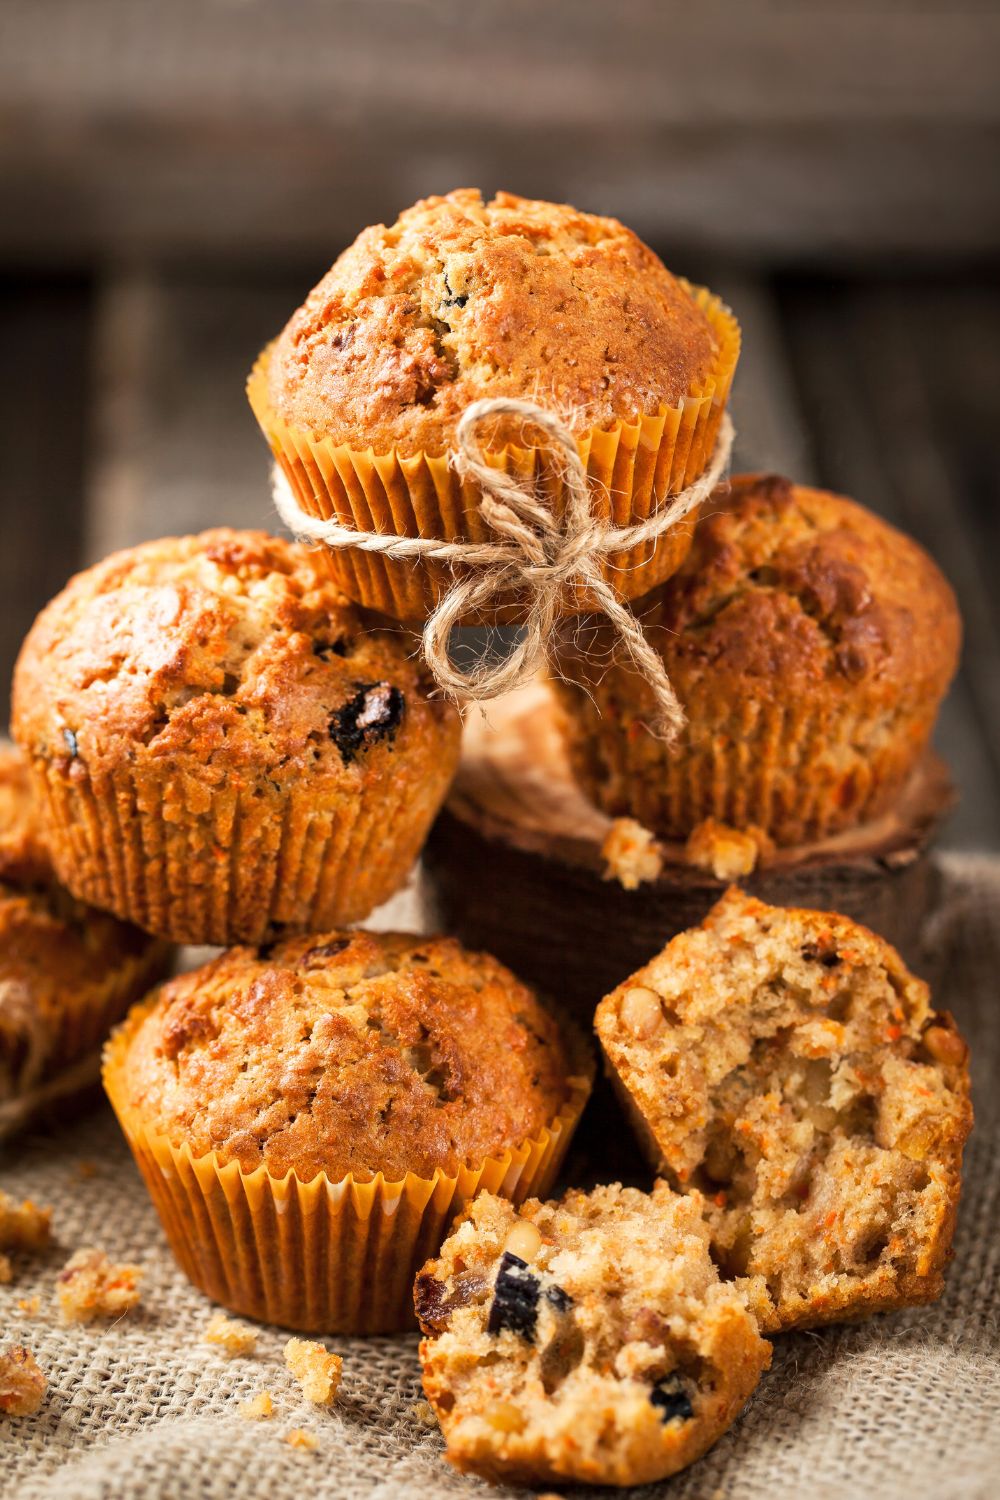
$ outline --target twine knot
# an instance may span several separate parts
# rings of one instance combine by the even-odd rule
[[[591,608],[606,615],[634,666],[651,687],[656,711],[650,730],[671,744],[685,725],[684,714],[658,653],[649,644],[638,621],[604,576],[603,566],[608,556],[661,537],[698,507],[726,472],[733,439],[732,423],[724,413],[711,463],[700,477],[647,519],[627,527],[613,527],[593,515],[586,471],[572,433],[559,416],[531,402],[502,397],[474,401],[464,411],[457,427],[457,449],[450,462],[462,479],[474,482],[481,492],[480,512],[495,538],[483,543],[442,541],[359,532],[334,520],[318,520],[301,510],[284,475],[276,469],[274,495],[280,518],[298,537],[336,548],[355,547],[399,559],[426,559],[464,565],[465,571],[442,596],[423,628],[423,655],[441,690],[459,704],[496,698],[530,679],[548,660],[564,589],[575,586],[590,595]],[[476,435],[482,423],[501,417],[513,417],[545,434],[565,488],[566,500],[561,517],[529,486],[487,462]],[[449,657],[448,644],[454,626],[512,592],[526,596],[522,637],[504,659],[460,668]]]

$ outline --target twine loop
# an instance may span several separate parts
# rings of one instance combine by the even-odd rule
[[[573,586],[588,592],[592,609],[605,614],[634,667],[649,683],[656,709],[650,730],[671,744],[685,725],[684,714],[658,653],[650,646],[637,619],[604,576],[603,565],[610,555],[659,539],[697,508],[722,479],[727,469],[734,434],[730,418],[724,413],[711,461],[700,477],[646,519],[628,527],[612,527],[593,514],[587,475],[570,428],[554,413],[529,401],[495,398],[474,401],[464,411],[457,427],[457,448],[450,461],[458,474],[481,490],[480,512],[493,534],[488,542],[447,541],[360,532],[335,520],[320,520],[303,512],[281,470],[275,469],[274,500],[281,519],[297,537],[338,549],[352,547],[401,560],[430,560],[464,567],[436,606],[423,628],[423,655],[441,690],[459,704],[496,698],[530,679],[548,660],[564,589]],[[509,416],[544,432],[565,488],[566,502],[561,516],[529,485],[487,462],[476,434],[482,423]],[[448,643],[455,625],[514,591],[526,595],[522,637],[505,659],[460,668],[449,658]]]

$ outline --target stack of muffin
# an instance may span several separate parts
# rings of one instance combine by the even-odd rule
[[[649,1192],[613,1185],[543,1203],[591,1089],[592,1051],[573,1026],[491,957],[454,942],[354,928],[404,882],[457,767],[461,725],[416,664],[410,626],[451,586],[451,572],[351,551],[317,552],[260,533],[215,531],[140,545],[81,574],[40,614],[17,661],[12,728],[24,757],[4,845],[33,854],[16,878],[32,886],[36,845],[46,891],[106,979],[69,996],[52,953],[2,1003],[0,1088],[12,1096],[83,1055],[151,979],[168,943],[219,944],[222,954],[140,1000],[104,1050],[104,1084],[183,1270],[207,1295],[247,1315],[313,1332],[380,1332],[413,1326],[415,1293],[425,1384],[456,1465],[495,1479],[641,1482],[686,1465],[734,1420],[771,1356],[764,1334],[937,1296],[951,1235],[969,1107],[965,1045],[885,943],[840,918],[768,908],[734,894],[600,1004],[594,1026],[612,1076],[658,1179]],[[703,473],[712,456],[740,343],[735,320],[713,297],[678,280],[623,226],[556,206],[462,192],[418,205],[393,226],[366,230],[310,296],[251,374],[250,400],[301,508],[367,531],[477,540],[485,535],[475,493],[448,464],[461,411],[480,396],[531,397],[561,412],[577,436],[600,515],[621,525],[640,520]],[[596,675],[569,597],[564,692],[578,774],[597,802],[676,835],[709,814],[791,842],[872,814],[898,789],[924,745],[958,645],[948,588],[921,552],[856,506],[779,482],[739,481],[694,521],[616,560],[607,575],[641,607],[689,714],[688,738],[673,759],[645,729],[645,685],[620,668]],[[487,437],[491,460],[563,503],[562,478],[538,435],[497,422]],[[0,904],[0,968],[13,964],[17,940]],[[33,1052],[40,1017],[59,1040]]]

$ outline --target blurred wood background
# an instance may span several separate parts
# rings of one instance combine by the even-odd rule
[[[951,845],[1000,847],[1000,592],[992,580],[1000,550],[1000,6],[927,0],[679,5],[651,0],[478,0],[153,0],[5,0],[0,9],[0,709],[18,643],[40,605],[84,562],[145,537],[218,523],[270,525],[266,453],[242,393],[251,359],[356,230],[424,194],[470,184],[562,199],[625,218],[677,269],[728,296],[746,334],[737,386],[738,466],[776,469],[847,491],[912,532],[933,552],[959,591],[968,633],[962,672],[945,710],[938,740],[964,791],[946,838]]]

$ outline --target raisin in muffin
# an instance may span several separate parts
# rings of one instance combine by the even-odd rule
[[[581,1037],[559,1026],[528,989],[489,955],[468,953],[452,940],[336,931],[290,939],[267,949],[233,948],[199,970],[180,976],[134,1010],[106,1050],[105,1086],[148,1183],[181,1266],[198,1287],[238,1312],[309,1331],[375,1331],[404,1326],[412,1319],[411,1287],[415,1268],[437,1248],[451,1217],[480,1186],[519,1198],[549,1185],[590,1088],[591,1060]],[[191,1193],[206,1211],[191,1212]]]
[[[15,749],[0,746],[0,1137],[25,1123],[37,1109],[96,1082],[99,1049],[111,1027],[164,971],[169,949],[135,928],[81,905],[56,884],[32,797],[27,764]]]
[[[483,1193],[415,1282],[415,1306],[425,1337],[419,1347],[425,1391],[444,1431],[448,1457],[457,1468],[497,1482],[640,1484],[667,1477],[700,1456],[735,1419],[770,1360],[770,1349],[736,1290],[721,1283],[710,1258],[708,1236],[696,1196],[679,1197],[659,1182],[651,1195],[614,1185],[570,1192],[558,1202],[529,1201],[519,1210],[503,1199]]]
[[[600,1003],[594,1024],[612,1076],[656,1168],[681,1189],[702,1192],[714,1256],[726,1274],[740,1280],[765,1331],[807,1326],[933,1300],[942,1292],[958,1202],[962,1151],[972,1123],[966,1048],[949,1015],[932,1011],[927,986],[908,972],[895,950],[868,930],[836,914],[773,908],[731,889],[699,927],[676,936],[662,952]]]
[[[261,533],[218,530],[191,537],[163,539],[119,553],[74,578],[40,615],[21,650],[14,679],[13,732],[29,758],[56,874],[76,896],[179,942],[222,944],[361,919],[399,887],[416,857],[456,766],[461,725],[453,708],[429,701],[426,683],[400,631],[368,630],[306,548]]]
[[[961,623],[953,593],[931,558],[910,539],[848,499],[770,476],[740,476],[709,505],[685,564],[642,613],[647,636],[659,653],[689,719],[679,747],[670,750],[646,730],[654,711],[645,680],[610,659],[614,640],[600,622],[580,629],[559,660],[567,681],[557,684],[574,771],[583,789],[606,813],[633,816],[663,836],[683,841],[708,816],[740,829],[755,825],[779,845],[802,845],[877,816],[893,802],[922,756],[958,660]]]
[[[739,328],[718,300],[674,277],[633,233],[615,220],[504,193],[486,203],[474,189],[419,201],[390,226],[370,226],[339,258],[258,362],[247,388],[256,416],[299,503],[313,515],[334,516],[358,529],[481,541],[487,532],[477,513],[479,493],[461,482],[446,462],[464,408],[481,398],[529,399],[565,417],[589,468],[595,507],[621,525],[640,520],[705,469],[712,453],[739,350]],[[404,618],[421,618],[451,575],[446,566],[404,564],[338,551],[329,562],[350,596]],[[508,417],[482,426],[481,441],[519,475],[543,476],[555,504],[561,504],[561,485],[537,433]],[[614,557],[607,577],[632,596],[670,574],[690,545],[691,524],[680,524],[658,543]]]

